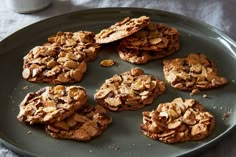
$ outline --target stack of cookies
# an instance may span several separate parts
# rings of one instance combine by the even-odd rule
[[[102,44],[108,43],[113,41],[120,40],[117,49],[119,55],[121,59],[131,63],[140,64],[144,64],[150,61],[168,56],[174,53],[180,49],[179,34],[178,30],[164,24],[156,24],[151,22],[149,18],[150,17],[142,16],[141,17],[132,19],[131,18],[127,18],[103,30],[95,36],[96,42]]]
[[[17,117],[21,122],[25,122],[31,124],[45,124],[46,132],[53,137],[67,139],[72,139],[82,141],[86,141],[91,139],[99,135],[108,127],[112,120],[112,118],[107,115],[106,111],[103,107],[99,106],[93,106],[87,103],[87,96],[86,92],[84,88],[80,86],[71,86],[67,87],[62,85],[58,85],[50,88],[49,86],[43,88],[36,92],[28,93],[24,99],[19,106],[20,107],[20,111]]]

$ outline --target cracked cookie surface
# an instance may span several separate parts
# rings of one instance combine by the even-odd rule
[[[154,110],[150,112],[148,111],[143,112],[143,122],[140,126],[143,134],[154,140],[158,140],[165,143],[175,143],[196,140],[200,140],[205,138],[210,135],[214,128],[215,124],[215,118],[211,113],[206,111],[202,105],[197,101],[193,99],[189,99],[176,98],[172,102],[162,103]]]
[[[99,104],[110,110],[114,111],[131,110],[136,110],[142,108],[147,105],[150,105],[154,100],[154,99],[163,94],[165,90],[165,86],[164,82],[155,77],[151,75],[144,74],[144,71],[138,68],[133,68],[129,71],[125,72],[121,74],[117,74],[110,78],[106,80],[104,84],[97,90],[94,96],[94,98],[98,104]]]

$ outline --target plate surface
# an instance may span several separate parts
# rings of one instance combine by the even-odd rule
[[[223,119],[224,113],[236,111],[236,85],[234,80],[236,77],[236,49],[235,42],[225,35],[216,29],[208,25],[184,16],[174,14],[162,11],[136,8],[107,8],[105,9],[94,9],[75,12],[55,17],[36,23],[16,32],[4,40],[0,44],[0,86],[0,96],[1,100],[0,107],[0,141],[13,150],[22,155],[29,156],[55,156],[59,157],[70,156],[81,156],[85,157],[110,156],[117,157],[126,156],[134,156],[138,157],[149,156],[174,156],[190,154],[203,149],[216,142],[234,128],[236,121],[236,114],[230,114],[229,118]],[[142,15],[150,16],[153,22],[164,23],[177,28],[181,34],[181,50],[167,58],[183,57],[192,52],[199,52],[204,53],[215,62],[218,67],[220,74],[224,76],[229,80],[229,84],[223,87],[201,92],[199,95],[190,96],[188,92],[184,92],[171,88],[167,83],[167,90],[164,95],[156,99],[153,104],[138,111],[112,112],[108,112],[113,118],[113,124],[100,136],[91,141],[83,143],[70,140],[61,140],[52,138],[44,132],[42,128],[34,126],[34,127],[23,124],[17,121],[16,117],[19,111],[18,105],[23,99],[26,94],[31,91],[35,91],[47,85],[48,84],[36,84],[25,81],[21,76],[23,60],[23,56],[27,54],[31,48],[46,42],[47,37],[59,31],[74,31],[85,30],[97,32],[102,29],[128,16],[133,17],[138,17]],[[139,128],[142,121],[142,112],[146,110],[151,110],[156,108],[158,103],[170,101],[177,97],[190,98],[194,98],[201,102],[206,108],[216,116],[216,127],[214,131],[207,139],[195,142],[190,142],[168,145],[148,138],[142,134]],[[103,47],[97,59],[88,65],[88,70],[85,76],[81,82],[75,84],[85,86],[90,97],[89,101],[94,105],[93,95],[103,82],[115,74],[124,72],[134,67],[140,67],[147,73],[157,76],[159,79],[164,80],[162,69],[162,60],[153,61],[145,65],[134,65],[121,60],[116,53],[114,44],[110,44]],[[117,65],[107,68],[100,67],[99,62],[104,59],[114,59]],[[207,94],[209,98],[202,98],[203,94]],[[30,87],[27,90],[22,88],[26,86]]]

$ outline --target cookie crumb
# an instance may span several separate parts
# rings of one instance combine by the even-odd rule
[[[232,109],[231,111],[227,111],[223,114],[223,118],[222,119],[224,120],[228,118],[229,118],[232,113]]]
[[[209,96],[207,94],[202,94],[204,95],[201,97],[206,98]]]
[[[115,147],[116,152],[117,151],[120,151],[120,149],[118,145],[117,147]]]
[[[27,86],[22,87],[23,90],[26,90],[30,88],[26,85]]]
[[[224,113],[223,118],[229,118],[230,114],[231,113],[226,112],[228,113]]]
[[[115,61],[111,59],[105,59],[107,60],[102,60],[100,63],[101,66],[104,67],[109,67],[115,64]]]
[[[197,94],[201,91],[198,89],[193,89],[190,94],[190,96],[192,96]]]

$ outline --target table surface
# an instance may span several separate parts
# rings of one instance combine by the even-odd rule
[[[236,16],[235,12],[236,6],[236,1],[234,0],[169,0],[129,0],[131,1],[123,0],[54,0],[51,6],[46,9],[39,12],[34,13],[30,14],[19,14],[14,12],[6,7],[3,2],[0,6],[0,41],[16,31],[31,24],[44,19],[58,15],[74,11],[85,9],[93,8],[116,7],[131,7],[148,8],[168,11],[180,14],[185,15],[198,20],[203,21],[219,29],[226,34],[236,41]],[[236,144],[236,133],[232,132],[221,141],[217,144],[211,147],[205,151],[201,153],[201,157],[207,157],[211,156],[218,157],[234,157],[236,153],[236,149],[233,148]],[[0,157],[20,157],[16,154],[2,145],[0,143]]]

